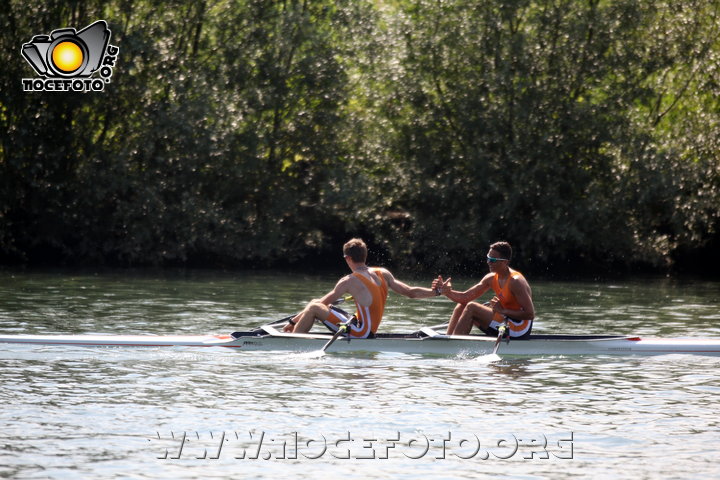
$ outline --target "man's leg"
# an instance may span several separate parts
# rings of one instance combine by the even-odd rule
[[[459,319],[463,312],[466,307],[466,304],[462,304],[458,303],[455,307],[450,319],[446,332],[447,335],[451,335],[454,334]]]
[[[451,318],[451,323],[448,327],[448,334],[459,335],[467,335],[471,332],[473,324],[486,329],[493,317],[493,311],[487,306],[474,302],[469,302],[466,306],[458,305],[453,313],[453,318]],[[454,324],[454,328],[451,332],[452,321],[457,313],[457,319]]]
[[[322,320],[327,320],[330,311],[329,307],[319,302],[309,302],[303,311],[294,318],[295,325],[287,324],[282,331],[296,333],[306,333],[311,329],[316,318]]]

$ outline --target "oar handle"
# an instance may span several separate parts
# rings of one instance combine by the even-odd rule
[[[355,321],[355,317],[354,317],[344,323],[341,323],[338,329],[329,341],[325,345],[322,349],[323,352],[338,339],[339,336],[347,332],[350,328],[350,324]],[[348,337],[348,341],[351,339]]]
[[[507,320],[504,323],[498,327],[499,337],[506,340],[506,343],[509,343],[509,338]]]
[[[499,326],[498,327],[498,334],[497,339],[494,346],[493,353],[493,354],[497,354],[498,349],[501,342],[503,338],[506,334],[508,328],[507,323],[507,318],[504,323]],[[509,334],[505,342],[509,344]]]

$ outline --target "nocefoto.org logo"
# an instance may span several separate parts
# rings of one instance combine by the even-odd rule
[[[23,78],[22,83],[24,92],[47,91],[80,92],[103,91],[106,83],[110,82],[119,51],[118,47],[109,44],[111,32],[104,20],[99,20],[79,31],[73,28],[63,28],[52,31],[50,35],[35,35],[29,42],[22,45],[21,54],[41,78]],[[92,77],[97,71],[99,76]]]

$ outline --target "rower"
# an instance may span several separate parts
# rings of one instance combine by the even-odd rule
[[[447,328],[447,335],[468,335],[474,324],[487,335],[498,336],[498,327],[507,321],[508,333],[511,338],[525,338],[531,333],[535,313],[531,289],[525,277],[519,272],[508,267],[512,256],[512,248],[508,242],[496,242],[491,245],[487,255],[487,264],[490,271],[478,284],[463,292],[452,290],[451,278],[442,283],[442,276],[433,282],[433,288],[439,288],[442,294],[457,303]],[[474,301],[492,288],[495,295],[486,306]]]
[[[366,338],[374,336],[381,322],[389,289],[408,298],[426,298],[440,294],[435,289],[408,285],[398,280],[385,268],[367,266],[367,246],[361,239],[355,238],[348,241],[343,247],[343,257],[352,273],[340,279],[332,290],[321,298],[309,302],[301,313],[289,320],[283,331],[295,333],[305,333],[310,330],[316,319],[320,320],[333,331],[337,331],[340,325],[351,320],[337,309],[332,309],[330,304],[338,298],[348,294],[353,297],[357,310],[355,316],[357,321],[350,325],[348,335],[353,338]]]

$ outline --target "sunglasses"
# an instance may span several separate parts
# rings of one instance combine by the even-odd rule
[[[508,259],[492,257],[488,255],[487,258],[487,262],[490,263],[495,263],[501,261],[508,261]]]

